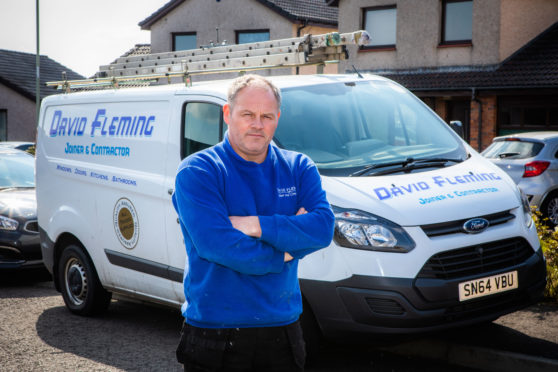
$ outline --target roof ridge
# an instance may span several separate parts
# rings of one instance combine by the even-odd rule
[[[278,13],[283,16],[293,21],[301,21],[305,20],[317,23],[333,25],[338,25],[338,8],[330,6],[325,0],[254,0]],[[149,16],[138,23],[141,29],[149,29],[152,24],[156,22],[170,12],[187,0],[171,0]],[[303,8],[308,11],[304,14],[300,12],[295,12],[294,9],[301,9]]]

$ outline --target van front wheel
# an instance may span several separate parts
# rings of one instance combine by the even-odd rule
[[[59,260],[58,281],[64,301],[68,309],[73,313],[86,316],[97,315],[105,311],[110,303],[111,297],[111,293],[105,290],[102,286],[92,263],[90,259],[79,245],[71,243],[65,247]]]

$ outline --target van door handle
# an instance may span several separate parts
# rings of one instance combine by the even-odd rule
[[[171,188],[169,189],[168,190],[168,194],[172,196],[174,191],[175,190]]]

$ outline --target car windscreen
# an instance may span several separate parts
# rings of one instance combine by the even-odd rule
[[[483,156],[487,158],[498,158],[523,159],[537,156],[544,146],[544,144],[540,142],[534,142],[516,139],[509,139],[507,140],[498,140],[494,142],[486,149],[482,153]]]
[[[443,121],[436,116],[424,103],[399,85],[386,81],[363,81],[347,83],[334,83],[283,89],[282,94],[283,99],[281,115],[274,139],[276,144],[286,149],[297,151],[307,154],[316,164],[322,174],[342,176],[351,174],[360,168],[380,166],[410,159],[445,158],[458,158],[462,160],[466,158],[466,151],[460,140]]]
[[[26,153],[18,151],[0,152],[0,189],[6,188],[19,187],[26,188],[35,186],[34,167],[34,157]]]

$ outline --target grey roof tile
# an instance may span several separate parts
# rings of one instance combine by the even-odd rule
[[[35,74],[36,68],[36,55],[32,54],[8,50],[0,49],[0,83],[10,87],[30,99],[34,100],[36,96],[36,78]],[[56,81],[61,80],[63,71],[65,71],[69,80],[82,79],[85,77],[77,73],[44,55],[40,55],[40,92],[41,98],[58,92],[53,87],[47,87],[45,83],[49,81]]]
[[[261,3],[268,6],[273,9],[277,8],[276,10],[284,15],[288,18],[294,21],[307,21],[337,26],[338,22],[338,8],[328,6],[326,0],[257,0]]]
[[[418,91],[425,90],[451,90],[476,88],[491,89],[536,88],[558,88],[558,22],[557,22],[498,65],[481,67],[464,67],[429,69],[410,71],[389,71],[379,72],[379,74],[398,82],[410,89]]]

